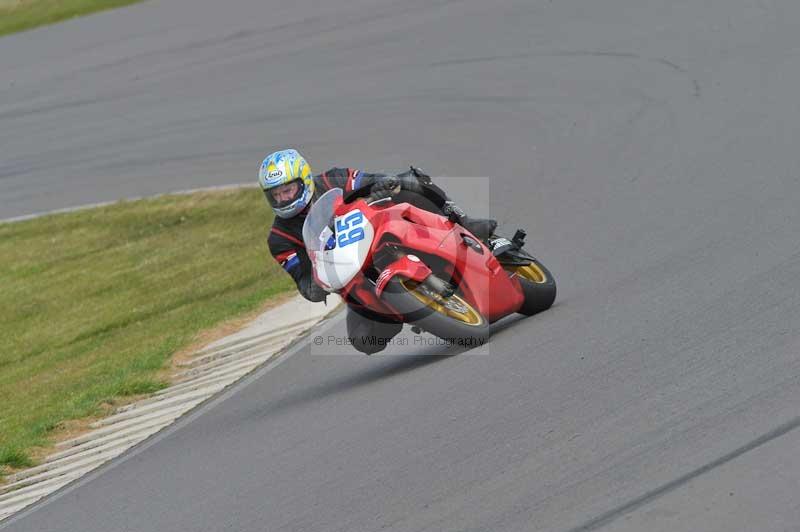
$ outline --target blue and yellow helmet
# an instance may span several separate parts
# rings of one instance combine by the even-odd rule
[[[290,218],[302,212],[311,202],[314,192],[314,185],[311,167],[296,149],[285,149],[271,154],[264,159],[259,170],[258,181],[276,215],[282,218]],[[289,199],[281,201],[277,200],[271,190],[296,181],[299,185],[297,192]]]

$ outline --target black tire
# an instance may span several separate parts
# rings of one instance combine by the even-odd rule
[[[521,274],[517,271],[509,271],[509,273],[516,273],[524,294],[524,301],[522,306],[518,312],[525,315],[530,316],[546,310],[550,308],[555,300],[556,296],[556,283],[554,278],[548,269],[536,259],[531,262],[541,272],[543,278],[535,279]]]
[[[466,304],[477,321],[473,323],[466,323],[423,304],[417,296],[411,293],[412,287],[408,287],[400,279],[392,279],[387,286],[381,297],[395,309],[403,314],[406,323],[413,324],[430,333],[455,345],[469,348],[482,346],[490,339],[490,325],[484,316],[457,294],[454,296],[460,304]]]

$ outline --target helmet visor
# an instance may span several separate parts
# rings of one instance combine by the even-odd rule
[[[282,208],[291,204],[301,197],[304,191],[304,184],[300,178],[288,182],[264,191],[267,200],[273,208]]]

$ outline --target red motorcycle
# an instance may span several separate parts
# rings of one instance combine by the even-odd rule
[[[328,291],[339,293],[349,305],[393,321],[412,324],[416,333],[422,329],[449,341],[470,347],[484,343],[490,335],[489,324],[513,313],[532,315],[551,307],[556,295],[556,284],[550,272],[537,260],[523,250],[525,231],[518,231],[511,240],[495,237],[483,242],[463,227],[444,216],[416,207],[409,203],[395,203],[391,197],[400,190],[355,190],[345,195],[339,188],[328,191],[314,203],[304,223],[303,238],[313,269],[316,282]]]

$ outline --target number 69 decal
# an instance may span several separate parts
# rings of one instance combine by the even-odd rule
[[[341,248],[357,242],[363,239],[365,235],[362,225],[364,220],[361,211],[353,211],[343,219],[337,219],[336,223],[337,241],[339,247]]]

